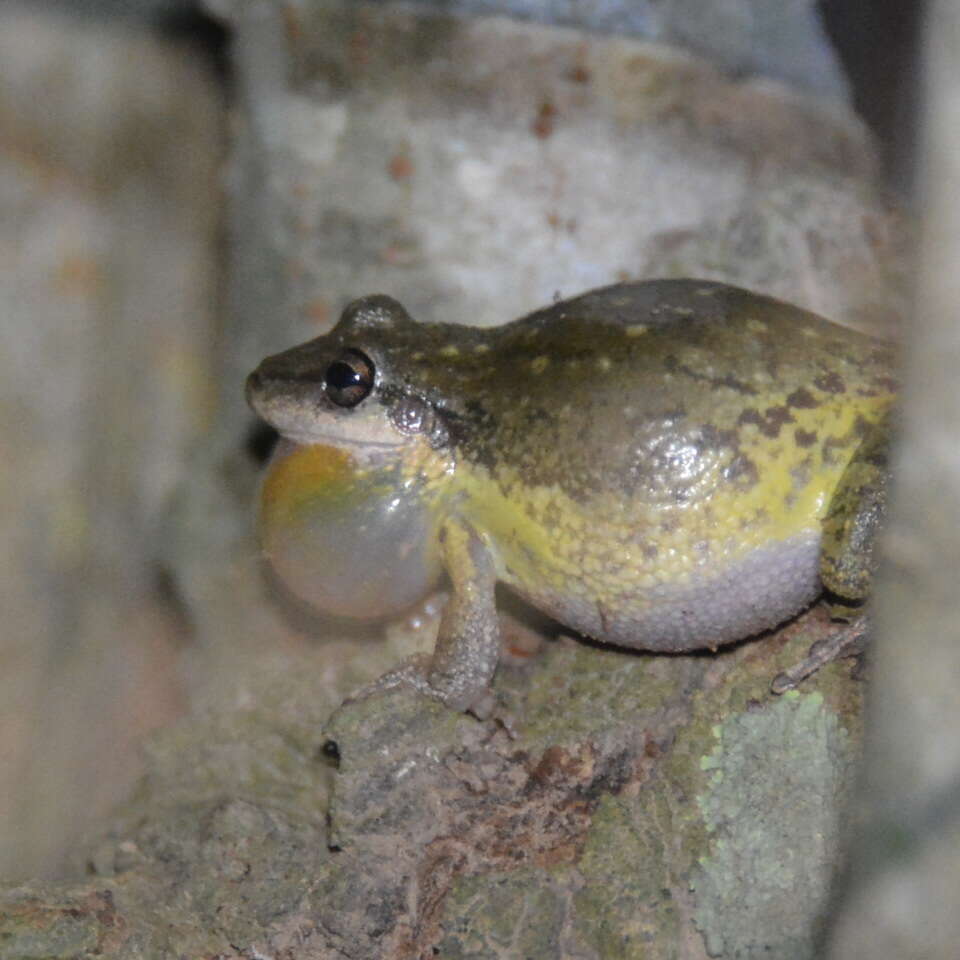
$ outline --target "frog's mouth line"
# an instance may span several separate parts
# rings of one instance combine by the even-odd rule
[[[314,410],[308,401],[298,402],[296,397],[262,396],[252,389],[248,394],[248,401],[254,412],[289,442],[298,446],[323,445],[345,449],[364,454],[386,454],[401,449],[409,439],[396,430],[387,419],[377,412],[351,411],[335,414]]]
[[[293,431],[285,430],[279,431],[282,437],[292,443],[300,446],[319,445],[368,451],[382,451],[387,452],[398,449],[404,445],[404,439],[394,441],[372,440],[313,431]]]

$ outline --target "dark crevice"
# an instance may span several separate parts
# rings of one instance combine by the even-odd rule
[[[244,448],[249,457],[258,465],[264,465],[269,459],[279,438],[277,431],[267,424],[261,421],[257,421],[251,425],[247,431],[244,441]]]
[[[912,191],[915,171],[918,103],[920,96],[920,47],[921,29],[927,4],[922,0],[818,0],[818,8],[826,31],[837,52],[849,80],[854,108],[877,136],[886,173],[891,183],[907,192]]]
[[[196,3],[184,3],[165,8],[153,17],[154,26],[161,35],[188,49],[206,63],[223,91],[229,95],[233,88],[233,74],[230,56],[230,33],[223,23],[208,15]]]

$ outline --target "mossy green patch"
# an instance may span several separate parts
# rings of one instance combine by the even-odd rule
[[[493,873],[462,878],[455,882],[446,898],[442,923],[444,935],[437,948],[437,955],[448,960],[505,960],[521,957],[525,960],[551,960],[562,955],[560,940],[564,910],[563,899],[547,874],[534,870],[522,870],[509,873]]]
[[[340,757],[329,805],[329,843],[345,849],[366,837],[396,827],[402,835],[406,824],[422,822],[418,811],[443,808],[438,794],[422,795],[421,774],[425,776],[446,755],[468,740],[478,724],[474,718],[454,711],[409,689],[401,687],[393,691],[347,703],[335,712],[324,729],[324,735],[337,745]]]
[[[670,854],[666,846],[671,835],[669,806],[661,795],[651,792],[633,800],[609,796],[599,802],[579,865],[584,884],[574,897],[574,932],[600,957],[611,960],[666,960],[677,955],[680,925],[680,909],[674,898]]]
[[[523,704],[522,743],[530,749],[542,749],[551,744],[577,742],[609,735],[611,730],[625,724],[642,726],[646,717],[653,717],[681,693],[693,673],[701,673],[704,666],[694,661],[629,653],[613,648],[605,648],[565,639],[547,648],[541,655]]]
[[[708,834],[708,848],[701,854],[690,881],[695,895],[695,921],[712,956],[796,960],[813,957],[815,930],[825,904],[832,872],[836,865],[842,809],[852,780],[855,755],[846,732],[820,694],[793,693],[733,716],[713,728],[713,747],[701,757],[699,766],[706,780],[696,800]]]
[[[97,950],[99,938],[99,926],[94,916],[87,915],[77,908],[65,908],[59,911],[3,911],[0,917],[0,954],[7,960],[54,960],[90,956]]]

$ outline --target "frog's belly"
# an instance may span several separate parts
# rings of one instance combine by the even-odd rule
[[[819,575],[820,533],[809,532],[751,550],[744,556],[725,563],[706,566],[678,581],[664,581],[637,591],[610,590],[585,578],[567,584],[565,589],[534,589],[519,583],[513,585],[528,601],[569,627],[594,638],[633,648],[675,652],[711,648],[745,638],[782,623],[809,605],[822,591]]]

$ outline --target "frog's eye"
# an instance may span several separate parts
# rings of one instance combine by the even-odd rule
[[[325,374],[325,391],[330,400],[335,404],[342,407],[351,407],[356,405],[368,396],[374,385],[375,367],[371,360],[361,351],[348,349],[329,365]]]

